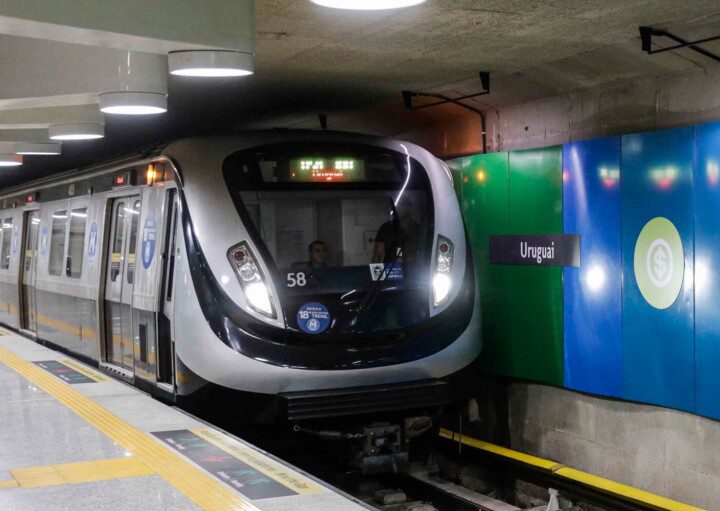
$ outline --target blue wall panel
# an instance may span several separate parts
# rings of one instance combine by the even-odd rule
[[[564,144],[563,149],[563,221],[565,233],[579,233],[581,237],[581,268],[564,268],[564,383],[566,387],[586,392],[617,397],[622,396],[622,276],[620,171],[621,147],[620,136]]]
[[[646,223],[655,217],[664,217],[673,222],[680,235],[683,247],[685,275],[692,275],[693,259],[693,219],[692,186],[694,127],[623,136],[621,176],[622,187],[623,311],[623,398],[647,402],[691,411],[695,410],[694,331],[694,297],[692,279],[685,278],[677,300],[666,309],[656,309],[649,304],[640,292],[634,273],[634,252],[638,235]]]
[[[720,419],[720,123],[713,123],[696,127],[696,158],[694,180],[695,224],[695,287],[696,389],[697,413]]]

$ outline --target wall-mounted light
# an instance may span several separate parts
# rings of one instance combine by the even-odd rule
[[[167,56],[170,74],[181,76],[204,77],[232,77],[252,75],[254,71],[253,55],[249,53],[223,50],[190,50],[170,52]]]
[[[382,10],[402,8],[418,5],[423,3],[427,0],[311,0],[311,2],[321,6],[340,9],[355,10]]]
[[[99,94],[99,101],[100,111],[107,114],[130,115],[150,115],[163,113],[167,111],[167,96],[161,93],[143,92],[111,92]]]
[[[7,154],[0,154],[0,167],[13,167],[22,165],[23,161],[23,157],[21,155]]]
[[[65,124],[51,125],[48,129],[49,138],[53,140],[68,141],[98,139],[104,137],[104,125],[95,123],[73,123],[71,124]]]
[[[57,155],[61,154],[61,144],[57,143],[26,143],[22,142],[15,144],[15,149],[12,153],[19,155]]]

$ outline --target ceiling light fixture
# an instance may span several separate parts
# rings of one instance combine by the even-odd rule
[[[104,127],[102,124],[90,123],[76,123],[72,124],[64,124],[52,125],[48,128],[49,138],[53,140],[69,141],[98,139],[104,137]]]
[[[415,6],[423,3],[427,0],[311,0],[311,2],[324,7],[351,10],[387,10]]]
[[[163,113],[167,111],[167,95],[161,93],[145,92],[110,92],[99,94],[99,101],[100,111],[107,114],[128,115],[150,115]]]
[[[61,154],[61,144],[55,143],[17,143],[13,153],[17,155],[57,155]]]
[[[172,75],[198,77],[231,77],[246,76],[254,74],[253,54],[249,53],[224,50],[189,50],[170,52],[168,56],[169,71]]]
[[[0,167],[13,167],[22,165],[23,161],[23,157],[19,155],[9,154],[0,154]]]

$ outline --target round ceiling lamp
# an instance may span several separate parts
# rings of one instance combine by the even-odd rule
[[[403,8],[418,5],[423,3],[427,0],[311,0],[311,2],[324,7],[351,10],[385,10]]]
[[[168,107],[167,94],[167,57],[163,54],[155,54],[132,51],[114,53],[113,76],[107,76],[107,85],[98,95],[99,108],[102,113],[113,115],[137,116],[148,115],[156,115],[166,112]]]
[[[23,157],[21,155],[7,154],[0,154],[0,167],[13,167],[22,165],[23,161]]]
[[[72,124],[64,124],[52,125],[48,128],[49,138],[53,140],[67,141],[99,139],[104,137],[104,125],[95,123],[74,123]]]
[[[172,75],[198,77],[235,77],[252,75],[254,71],[253,55],[249,53],[223,50],[189,50],[170,52],[168,56],[169,71]]]
[[[99,101],[100,111],[107,114],[128,115],[150,115],[163,113],[167,111],[167,96],[161,93],[143,92],[110,92],[99,94]]]
[[[21,142],[15,144],[14,154],[19,155],[57,155],[61,154],[61,144],[55,143],[27,143]]]

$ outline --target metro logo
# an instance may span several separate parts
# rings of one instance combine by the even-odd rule
[[[684,273],[684,258],[682,242],[679,233],[671,221],[662,217],[656,217],[645,224],[638,237],[635,248],[634,259],[634,273],[639,288],[644,298],[649,304],[657,309],[665,309],[671,306],[676,300],[683,285]]]

